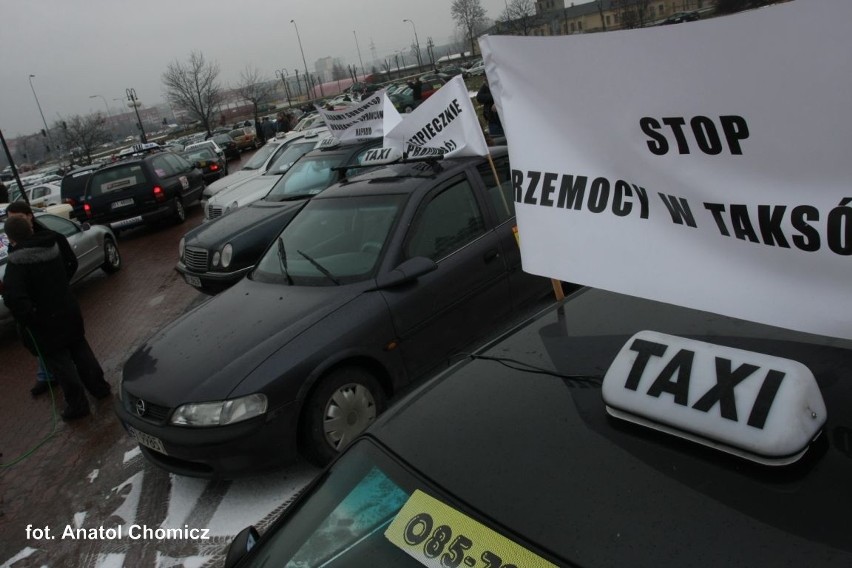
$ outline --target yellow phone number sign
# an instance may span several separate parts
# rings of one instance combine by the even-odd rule
[[[385,532],[385,538],[427,567],[439,568],[548,568],[556,566],[479,522],[416,489]]]

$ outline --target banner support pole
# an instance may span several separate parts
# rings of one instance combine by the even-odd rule
[[[503,203],[507,213],[510,211],[501,182],[491,155],[489,150],[487,155],[487,159],[496,183]],[[564,299],[564,293],[561,282],[556,279],[550,279],[556,300],[560,301]]]

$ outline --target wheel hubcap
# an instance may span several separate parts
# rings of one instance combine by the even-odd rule
[[[326,405],[323,422],[323,427],[326,439],[331,446],[338,450],[346,446],[358,435],[366,429],[369,424],[373,422],[376,417],[376,404],[373,396],[369,389],[360,384],[348,384],[335,391]]]
[[[120,262],[118,252],[116,247],[110,243],[107,246],[107,260],[113,267],[118,266],[119,262]]]

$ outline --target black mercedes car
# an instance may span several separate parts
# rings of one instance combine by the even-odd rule
[[[795,332],[598,290],[585,289],[534,317],[400,400],[354,443],[295,501],[259,540],[256,530],[246,529],[233,541],[226,566],[420,567],[685,566],[845,567],[852,565],[852,541],[849,537],[852,463],[852,342]]]
[[[501,191],[485,157],[382,167],[333,186],[310,200],[272,243],[248,277],[183,316],[145,342],[124,364],[116,412],[149,460],[167,470],[191,476],[226,477],[254,473],[297,458],[298,452],[318,463],[326,463],[372,422],[396,393],[445,365],[456,351],[488,335],[550,293],[550,281],[522,273],[510,193],[508,157],[504,149],[494,149],[495,163],[503,183]]]
[[[180,242],[176,270],[182,274],[187,283],[209,293],[216,293],[236,283],[253,267],[269,244],[310,198],[345,176],[346,172],[334,170],[343,166],[360,164],[368,150],[380,144],[380,140],[354,144],[322,147],[302,155],[307,149],[298,150],[299,146],[313,147],[314,138],[305,144],[291,145],[297,160],[293,165],[285,164],[289,169],[281,176],[274,167],[263,176],[279,177],[278,181],[270,180],[271,188],[266,196],[189,231]],[[267,181],[256,178],[259,183]]]

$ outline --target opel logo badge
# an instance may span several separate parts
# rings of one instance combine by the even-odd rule
[[[146,406],[145,402],[141,399],[138,399],[135,405],[137,415],[141,417],[145,415],[146,411]]]

